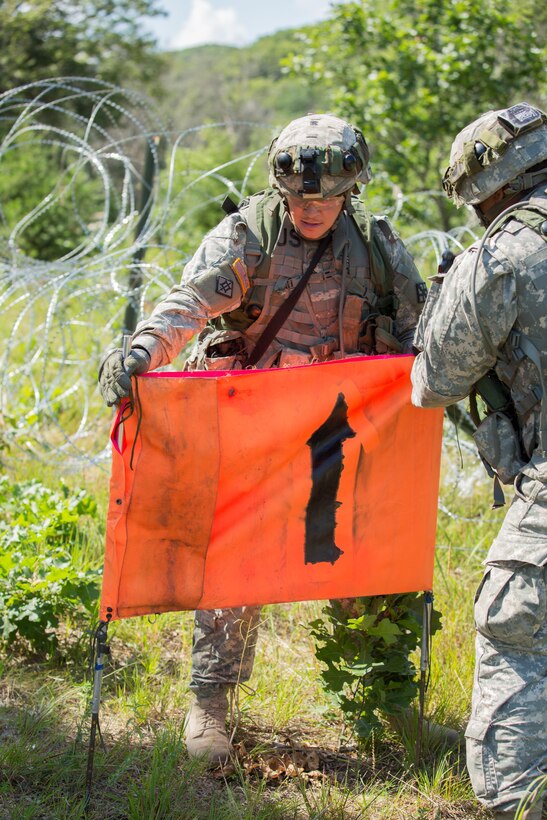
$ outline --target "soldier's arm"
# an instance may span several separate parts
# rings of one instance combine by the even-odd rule
[[[445,406],[465,398],[474,384],[494,365],[496,358],[494,351],[504,343],[515,321],[517,313],[515,282],[511,264],[493,245],[482,252],[474,283],[479,323],[474,314],[471,294],[473,286],[472,276],[478,248],[473,247],[459,257],[453,268],[445,278],[441,290],[434,294],[431,303],[427,305],[416,337],[422,350],[414,362],[411,376],[413,384],[412,400],[415,405],[424,407]]]
[[[412,352],[414,335],[427,295],[427,287],[420,275],[409,251],[393,229],[386,218],[382,218],[377,221],[378,229],[378,238],[394,272],[394,290],[397,301],[397,307],[394,326],[394,334],[403,347],[403,352],[407,353]]]
[[[208,320],[238,307],[248,284],[246,269],[244,264],[245,226],[240,214],[234,214],[227,217],[207,235],[194,255],[184,269],[180,285],[176,285],[157,305],[150,316],[139,324],[132,339],[132,347],[145,348],[151,359],[150,370],[167,364],[177,356],[194,335],[202,330]]]

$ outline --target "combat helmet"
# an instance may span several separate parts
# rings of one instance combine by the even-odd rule
[[[543,111],[523,101],[506,109],[488,111],[461,131],[453,142],[449,165],[443,177],[443,187],[448,196],[459,206],[466,204],[476,206],[500,189],[507,187],[507,197],[535,186],[547,177],[547,169],[538,167],[547,160],[547,116]]]
[[[268,153],[269,177],[270,185],[276,188],[284,195],[291,195],[306,199],[325,199],[351,192],[357,182],[365,184],[370,180],[369,151],[363,134],[344,120],[329,114],[308,114],[289,123],[272,143]]]

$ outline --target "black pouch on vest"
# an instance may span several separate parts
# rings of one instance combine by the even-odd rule
[[[502,412],[498,411],[490,414],[482,421],[473,435],[478,450],[481,457],[499,477],[502,483],[511,484],[528,461],[523,459],[518,434],[509,418]]]

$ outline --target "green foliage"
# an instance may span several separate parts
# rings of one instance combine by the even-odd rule
[[[83,490],[72,491],[62,482],[59,490],[51,490],[38,481],[11,483],[6,476],[0,480],[0,508],[2,515],[0,524],[0,642],[8,646],[19,638],[25,639],[34,651],[45,653],[60,649],[56,631],[62,619],[79,620],[83,614],[93,612],[98,596],[99,571],[93,569],[78,568],[78,546],[82,544],[81,519],[97,517],[97,508],[93,499]]]
[[[95,224],[110,205],[107,217],[112,219],[116,208],[116,187],[124,173],[112,156],[107,163],[113,189],[105,193],[104,183],[82,145],[77,135],[87,121],[93,122],[94,149],[101,147],[97,140],[98,129],[103,128],[114,138],[122,139],[132,137],[140,111],[133,122],[124,120],[121,105],[95,105],[92,94],[96,86],[82,81],[80,94],[67,92],[61,106],[58,92],[44,84],[26,87],[19,100],[39,97],[41,106],[33,109],[33,118],[25,113],[25,128],[17,118],[20,110],[4,101],[4,114],[0,122],[0,137],[3,141],[0,162],[0,239],[9,238],[12,250],[46,261],[58,259],[89,241]],[[0,94],[20,86],[52,78],[76,77],[108,82],[130,89],[136,86],[146,90],[148,83],[157,78],[162,58],[154,49],[154,39],[142,31],[142,17],[158,15],[157,0],[93,0],[76,4],[63,0],[31,0],[25,3],[7,0],[0,5]],[[121,99],[122,106],[131,105],[131,97]],[[20,134],[14,138],[12,129],[14,122]],[[143,158],[136,155],[135,162],[139,166]]]
[[[253,151],[259,152],[264,148],[265,131],[259,128],[256,133],[247,135],[248,143],[246,158],[240,160],[234,159],[241,155],[241,149],[237,145],[239,135],[228,128],[209,127],[198,131],[181,140],[175,158],[173,187],[172,191],[173,203],[162,229],[162,241],[187,253],[193,253],[201,242],[205,233],[217,225],[224,215],[221,204],[227,193],[227,186],[232,182],[231,198],[238,203],[240,198],[267,185],[266,161],[264,155],[259,155],[248,179],[244,180],[253,157]]]
[[[322,86],[326,95],[325,108],[330,107],[362,128],[373,149],[374,163],[407,193],[430,188],[439,192],[442,169],[447,164],[451,141],[462,127],[488,109],[502,107],[528,95],[540,97],[544,73],[538,25],[543,7],[537,0],[511,5],[501,0],[426,0],[419,4],[405,0],[356,0],[336,6],[332,19],[316,29],[300,51],[296,51],[287,63],[295,72]],[[443,196],[434,198],[443,229],[448,228],[454,211]]]
[[[5,0],[0,5],[0,93],[19,85],[50,77],[77,76],[95,77],[125,85],[140,80],[152,79],[157,71],[158,59],[153,50],[154,39],[143,32],[140,27],[142,16],[155,16],[161,13],[155,0],[91,0],[85,3],[74,3],[67,0],[32,0],[22,3],[17,0]]]
[[[334,699],[359,738],[367,740],[373,732],[381,732],[382,726],[378,713],[392,715],[409,706],[417,692],[416,668],[410,656],[419,644],[422,630],[422,608],[421,597],[414,593],[332,601],[324,610],[326,618],[313,621],[309,627],[317,644],[316,656],[325,666],[321,672],[323,686]],[[440,613],[434,612],[432,633],[440,627]]]
[[[5,240],[30,257],[46,261],[58,260],[89,239],[90,231],[88,226],[102,207],[104,195],[100,180],[92,177],[89,166],[78,165],[59,148],[37,140],[33,143],[23,139],[0,158],[0,201],[2,205],[0,216],[0,240]]]
[[[300,47],[301,33],[290,30],[261,38],[251,45],[240,48],[216,45],[206,45],[164,55],[164,71],[161,78],[161,105],[166,117],[176,131],[208,122],[225,122],[229,124],[239,122],[262,123],[273,128],[281,127],[294,118],[303,115],[322,104],[323,90],[301,78],[283,71],[281,65],[291,52]],[[238,137],[235,147],[237,151],[245,150],[252,131],[238,126],[237,131]]]

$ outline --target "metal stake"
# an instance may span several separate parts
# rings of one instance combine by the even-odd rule
[[[424,718],[425,694],[427,689],[430,664],[431,618],[432,620],[433,595],[432,591],[425,591],[423,604],[422,635],[420,658],[419,708],[415,753],[415,762],[418,766],[421,759]]]
[[[90,801],[93,776],[94,757],[97,731],[102,742],[99,721],[99,712],[102,680],[104,665],[106,658],[110,654],[110,649],[107,643],[107,639],[108,621],[101,621],[95,633],[94,672],[92,701],[91,706],[91,726],[88,753],[86,776],[86,787],[85,806],[87,810]]]

